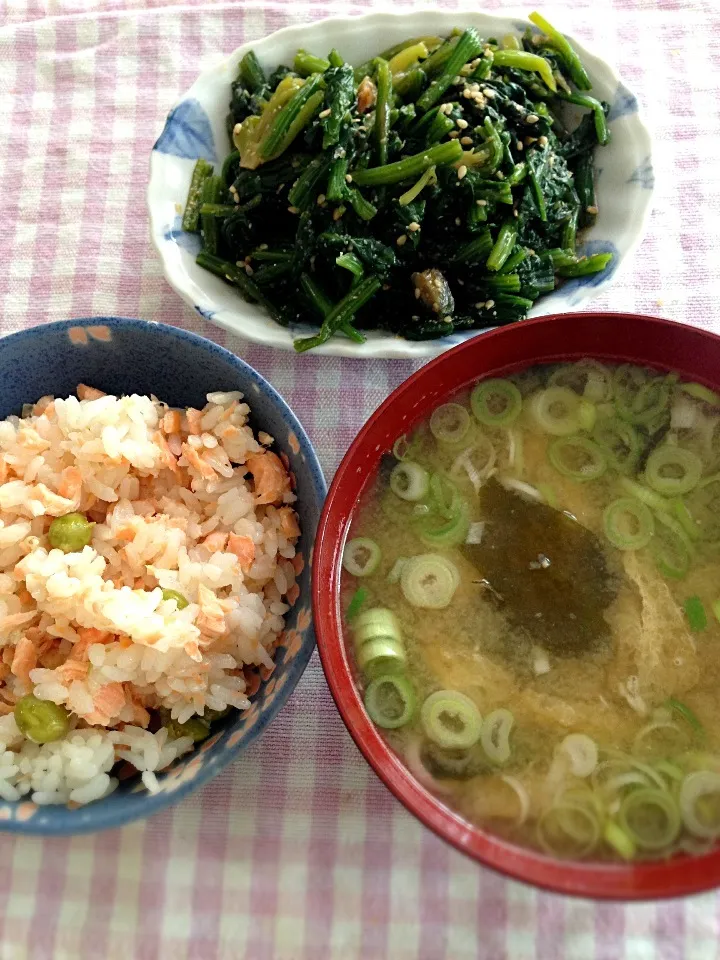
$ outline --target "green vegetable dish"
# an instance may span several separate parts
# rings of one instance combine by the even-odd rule
[[[487,379],[436,408],[426,422],[398,441],[358,506],[344,552],[341,597],[347,635],[368,714],[419,781],[467,819],[518,843],[574,859],[635,860],[706,850],[720,834],[720,395],[672,374],[630,365],[612,366],[591,360],[531,368],[505,379]]]
[[[578,232],[593,224],[598,212],[594,183],[594,148],[608,143],[607,105],[590,96],[589,76],[568,41],[537,13],[529,17],[542,33],[482,39],[474,29],[406,40],[359,66],[351,67],[335,49],[324,58],[300,49],[291,68],[283,65],[267,76],[252,51],[243,57],[233,85],[227,129],[235,146],[218,172],[203,159],[195,167],[183,221],[184,230],[200,232],[203,244],[197,263],[236,287],[243,298],[262,307],[283,326],[312,325],[318,332],[295,340],[297,352],[312,349],[337,334],[362,344],[364,328],[382,329],[411,340],[435,339],[459,330],[492,327],[525,318],[533,302],[565,279],[604,271],[612,255],[581,256],[577,246]],[[570,122],[568,108],[581,120]]]

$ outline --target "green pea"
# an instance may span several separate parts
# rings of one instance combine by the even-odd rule
[[[175,720],[171,720],[165,725],[170,739],[177,739],[181,737],[189,737],[195,742],[201,742],[209,736],[210,732],[210,728],[209,724],[199,717],[194,717],[183,723],[179,723]]]
[[[69,731],[69,714],[65,708],[51,701],[41,700],[31,694],[23,697],[16,703],[14,710],[15,721],[20,731],[29,739],[37,743],[48,743],[62,738]]]
[[[50,525],[48,532],[48,538],[51,546],[67,553],[80,551],[91,542],[93,525],[83,514],[75,512],[54,519]]]
[[[181,610],[188,606],[189,602],[186,597],[177,591],[170,589],[162,589],[162,597],[164,601],[175,600],[177,605],[177,609]]]

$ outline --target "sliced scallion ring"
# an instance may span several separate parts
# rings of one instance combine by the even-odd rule
[[[356,577],[364,577],[373,574],[379,567],[381,560],[381,549],[371,538],[359,537],[347,542],[343,554],[343,566],[347,572]]]
[[[474,444],[461,452],[454,461],[448,475],[457,482],[469,480],[476,493],[480,490],[481,486],[491,473],[495,465],[496,459],[495,447],[487,436],[481,436]]]
[[[426,735],[437,745],[446,749],[468,749],[476,744],[481,735],[482,725],[482,718],[476,705],[470,698],[456,691],[450,690],[441,690],[430,695],[421,706],[420,717]]]
[[[511,751],[509,739],[514,721],[514,716],[509,710],[502,708],[493,711],[485,717],[482,725],[481,742],[484,752],[492,762],[499,764],[505,763],[509,759]]]
[[[548,381],[548,385],[567,387],[594,404],[606,402],[611,398],[613,387],[611,371],[601,363],[592,359],[584,359],[571,365],[564,364],[552,373]]]
[[[549,387],[534,395],[530,401],[529,408],[535,422],[546,433],[557,436],[567,436],[576,433],[580,430],[580,418],[579,414],[581,401],[575,392],[566,387]]]
[[[400,583],[403,594],[412,607],[429,609],[442,609],[450,605],[460,580],[460,576],[454,564],[442,555],[429,553],[409,558],[401,571]]]
[[[697,486],[702,474],[703,466],[701,459],[691,451],[680,447],[663,444],[652,452],[648,458],[645,470],[645,479],[648,485],[658,493],[668,496],[680,496],[687,493]]]
[[[657,513],[656,518],[655,533],[650,544],[650,548],[658,568],[663,575],[675,579],[681,579],[688,573],[693,553],[693,549],[691,541],[680,524],[668,515]]]
[[[488,426],[499,427],[507,427],[516,420],[522,409],[522,396],[516,385],[508,380],[495,378],[483,381],[477,384],[471,393],[470,402],[473,414],[479,422]]]
[[[581,858],[588,855],[596,848],[601,836],[600,818],[594,809],[579,802],[562,801],[555,804],[544,813],[537,824],[537,836],[540,846],[548,853],[554,856],[563,858]]]
[[[415,710],[416,700],[414,690],[410,681],[403,675],[387,674],[375,678],[367,687],[364,700],[366,709],[371,720],[378,726],[385,729],[396,729],[407,724],[411,720]]]
[[[638,550],[650,543],[655,529],[655,525],[652,514],[646,504],[631,498],[621,498],[610,503],[604,512],[603,517],[604,530],[607,537],[614,546],[622,550]]]
[[[389,482],[391,490],[401,499],[411,502],[421,501],[427,494],[429,489],[429,476],[428,471],[418,464],[407,460],[397,464],[391,472]]]
[[[591,440],[583,436],[556,437],[548,446],[548,458],[555,469],[563,475],[581,481],[588,481],[597,479],[607,471],[607,458],[599,446]]]
[[[670,513],[672,508],[670,502],[650,488],[627,477],[621,477],[619,480],[619,485],[624,492],[637,499],[643,503],[656,513],[661,513],[666,514]]]
[[[392,610],[380,607],[373,607],[363,612],[356,618],[353,628],[355,640],[358,645],[379,639],[390,639],[401,643],[401,633],[399,624]]]
[[[575,733],[567,735],[557,747],[557,753],[566,755],[569,759],[571,772],[575,777],[584,778],[590,776],[598,765],[598,749],[596,743],[587,735]]]
[[[681,815],[676,801],[668,791],[649,788],[641,788],[627,794],[622,801],[617,815],[618,823],[621,828],[637,847],[650,851],[658,851],[670,846],[676,840],[681,828]]]
[[[636,845],[632,838],[616,823],[612,820],[608,820],[605,825],[603,831],[603,838],[608,845],[621,857],[625,860],[629,861],[633,859],[637,851]]]
[[[431,433],[440,443],[448,445],[456,445],[463,442],[467,436],[470,428],[470,415],[466,408],[456,403],[447,403],[436,408],[430,417],[429,426]]]
[[[689,773],[682,782],[679,797],[680,810],[683,822],[687,830],[695,837],[708,840],[720,837],[720,772],[703,770]]]
[[[407,664],[407,658],[401,642],[388,638],[382,638],[369,641],[361,645],[357,652],[357,662],[360,670],[370,679],[381,675],[404,671]]]
[[[697,538],[710,543],[720,541],[720,474],[716,474],[701,481],[697,486],[685,499],[684,503],[688,514],[697,531]],[[678,517],[684,529],[687,522]]]
[[[690,396],[716,407],[720,407],[720,395],[699,383],[683,383],[679,385],[680,389]]]
[[[635,389],[621,390],[616,390],[615,403],[617,413],[620,418],[632,423],[648,427],[655,424],[662,417],[669,417],[669,409],[672,392],[672,379],[668,377],[655,377],[640,383]]]
[[[632,425],[613,416],[599,420],[596,424],[593,433],[593,438],[604,452],[611,467],[621,473],[629,473],[635,470],[640,459],[642,444],[638,433]]]

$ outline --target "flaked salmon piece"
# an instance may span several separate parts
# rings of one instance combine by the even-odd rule
[[[8,715],[14,712],[14,707],[9,704],[0,701],[0,716]]]
[[[207,535],[201,543],[213,552],[222,552],[225,548],[228,538],[228,534],[219,531],[215,531]]]
[[[11,666],[11,673],[26,684],[30,685],[30,671],[36,667],[37,663],[37,652],[33,643],[26,636],[22,636],[16,645]]]
[[[87,723],[105,725],[122,711],[126,703],[126,696],[123,684],[115,682],[103,685],[93,696],[94,711],[85,717]]]
[[[186,417],[188,425],[188,433],[192,435],[200,435],[202,431],[201,423],[203,416],[202,412],[193,408],[188,408],[186,412]]]
[[[69,659],[55,670],[56,674],[63,684],[68,685],[75,680],[84,680],[87,676],[89,669],[89,663],[86,661],[79,661]]]
[[[198,587],[198,601],[200,608],[200,613],[196,622],[197,626],[203,634],[219,636],[226,632],[225,612],[221,603],[212,591],[201,583]]]
[[[211,480],[217,479],[217,474],[214,469],[201,458],[196,450],[188,444],[182,444],[182,453],[190,465],[199,472],[202,479]]]
[[[291,562],[296,575],[299,576],[302,572],[305,566],[304,556],[301,551],[293,557]]]
[[[298,584],[294,584],[287,590],[286,595],[288,603],[293,607],[299,597],[300,591]]]
[[[255,504],[270,504],[281,503],[283,495],[289,490],[289,479],[286,471],[279,457],[271,451],[264,451],[247,457],[245,465],[252,475],[255,486]]]
[[[11,673],[10,667],[7,663],[0,662],[0,681],[4,681]]]
[[[79,504],[82,492],[82,484],[83,480],[81,470],[76,467],[66,467],[62,472],[60,482],[58,486],[58,492],[61,496]]]
[[[97,400],[107,395],[105,392],[96,388],[81,383],[77,385],[76,392],[79,400]]]
[[[231,534],[228,539],[228,550],[236,556],[240,564],[241,569],[245,572],[251,567],[255,557],[255,545],[250,537]]]
[[[48,408],[52,405],[54,411],[54,399],[52,395],[47,395],[40,398],[34,406],[32,412],[33,416],[38,417],[44,413],[48,414]]]
[[[179,473],[180,469],[176,459],[171,450],[166,439],[160,431],[157,431],[153,438],[155,442],[160,448],[163,454],[162,458],[165,465],[171,470],[176,473]]]
[[[44,507],[46,513],[52,516],[61,516],[77,509],[78,504],[75,500],[63,497],[53,492],[43,483],[38,483],[29,494],[29,499],[37,501]]]
[[[291,507],[283,507],[278,510],[278,514],[280,519],[280,530],[286,538],[294,540],[300,536],[300,529],[296,513]]]
[[[38,611],[29,611],[8,615],[0,620],[0,635],[16,627],[21,626],[31,621],[38,615]]]
[[[228,407],[221,416],[219,422],[227,421],[231,418],[238,405],[238,401],[234,400]]]
[[[180,411],[176,410],[168,410],[165,414],[162,420],[162,430],[168,435],[181,432],[182,417]]]

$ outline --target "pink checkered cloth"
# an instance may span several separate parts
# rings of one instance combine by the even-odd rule
[[[41,840],[0,835],[0,958],[228,960],[406,960],[505,960],[710,960],[720,953],[720,900],[714,894],[660,905],[598,905],[537,892],[478,867],[421,827],[385,790],[359,755],[339,719],[315,656],[291,701],[264,737],[204,790],[149,821],[93,837]],[[160,320],[198,331],[240,353],[276,386],[305,422],[329,476],[370,411],[414,369],[410,362],[361,362],[277,353],[236,340],[193,315],[167,287],[149,242],[144,197],[151,149],[169,107],[200,70],[240,44],[291,23],[329,15],[366,12],[373,4],[311,0],[234,4],[162,0],[7,0],[0,32],[0,142],[3,225],[0,231],[0,333],[71,316],[114,313]],[[633,262],[598,306],[662,315],[719,330],[717,267],[720,244],[720,3],[713,0],[567,0],[547,16],[613,59],[639,95],[656,134],[657,202],[648,237]]]

